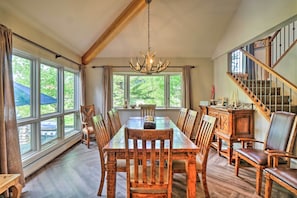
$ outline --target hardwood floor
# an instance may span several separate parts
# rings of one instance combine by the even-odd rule
[[[92,142],[89,149],[84,145],[78,144],[26,179],[26,185],[23,189],[21,198],[96,198],[100,179],[100,166],[99,155],[96,144]],[[261,197],[256,195],[255,190],[255,170],[248,166],[239,169],[239,177],[234,176],[234,165],[229,165],[227,159],[219,156],[215,151],[211,149],[208,163],[207,176],[210,195],[213,198],[254,198]],[[186,197],[186,190],[185,174],[175,174],[173,184],[173,198]],[[117,173],[116,193],[118,198],[126,197],[126,184],[125,173]],[[275,184],[273,186],[272,198],[292,198],[297,196]],[[203,198],[202,188],[199,181],[197,184],[197,198]],[[106,182],[101,196],[106,198]],[[263,179],[262,192],[262,196],[264,196],[265,183]]]

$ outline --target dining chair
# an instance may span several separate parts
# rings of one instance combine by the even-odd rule
[[[155,114],[156,104],[143,104],[141,105],[140,106],[140,115],[141,117],[148,116],[153,116],[154,118]]]
[[[172,156],[173,134],[173,128],[160,130],[146,129],[130,129],[126,127],[125,130],[125,147],[127,179],[127,197],[166,197],[170,198],[172,193]],[[130,156],[134,160],[133,164],[130,164]],[[141,161],[141,163],[137,162]]]
[[[98,147],[101,165],[101,178],[99,188],[97,194],[99,196],[101,196],[104,184],[105,177],[107,166],[107,157],[103,150],[103,148],[110,140],[110,135],[107,129],[103,118],[101,114],[99,114],[92,117],[93,127],[94,125],[94,130],[96,137],[96,142]],[[126,170],[126,160],[117,160],[117,164],[116,171],[119,172],[125,172]]]
[[[208,155],[212,140],[214,133],[216,118],[208,115],[203,115],[201,118],[197,131],[195,141],[195,143],[200,149],[196,156],[196,171],[198,178],[197,180],[199,180],[199,173],[201,174],[202,184],[202,185],[204,192],[204,196],[207,198],[209,197],[209,193],[207,185],[207,179],[206,174]],[[173,174],[176,173],[186,173],[186,161],[184,160],[173,160],[172,163]]]
[[[268,163],[270,167],[264,169],[266,181],[265,184],[265,198],[269,198],[271,197],[272,185],[274,181],[276,183],[288,190],[297,195],[297,168],[290,167],[290,162],[289,164],[288,162],[286,166],[279,166],[278,162],[283,158],[287,158],[289,163],[291,159],[297,159],[297,156],[289,153],[285,153],[281,152],[283,153],[269,153],[268,156]],[[273,166],[272,164],[273,161]]]
[[[242,148],[235,150],[235,175],[238,176],[239,172],[240,164],[240,160],[244,161],[256,168],[256,192],[259,196],[261,193],[262,177],[263,169],[268,166],[268,153],[275,152],[292,152],[294,145],[296,134],[296,124],[297,122],[296,115],[293,113],[278,111],[272,114],[269,125],[267,134],[264,142],[259,140],[244,138],[239,139],[240,143],[241,141]],[[264,148],[255,147],[255,143],[260,143]]]
[[[81,142],[87,145],[88,149],[89,148],[91,136],[94,136],[94,131],[91,119],[95,114],[95,108],[94,104],[90,104],[92,105],[81,105],[80,108],[80,113],[82,130]]]
[[[194,140],[195,136],[194,131],[195,125],[198,119],[198,112],[194,110],[189,109],[186,118],[185,123],[182,130],[185,134],[186,136],[192,140]]]
[[[177,127],[181,130],[183,130],[183,128],[186,118],[188,110],[187,108],[181,108],[179,112],[178,118],[176,124]]]
[[[108,114],[108,118],[110,129],[110,133],[112,138],[115,134],[116,134],[121,127],[121,123],[119,115],[117,110],[113,109],[112,109],[108,111],[107,116]]]

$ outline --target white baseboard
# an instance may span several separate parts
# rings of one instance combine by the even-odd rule
[[[77,135],[67,139],[68,140],[53,148],[49,148],[50,152],[48,152],[44,155],[39,157],[38,159],[27,165],[23,167],[24,175],[25,178],[29,176],[38,170],[51,161],[64,152],[82,139],[80,135]]]

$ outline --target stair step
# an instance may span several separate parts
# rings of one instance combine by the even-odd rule
[[[270,104],[271,101],[271,104],[277,103],[278,104],[289,104],[289,100],[290,98],[289,96],[285,96],[265,95],[267,96],[263,95],[265,96],[261,95],[263,96],[258,96],[260,100],[261,100],[263,104]]]
[[[271,83],[271,81],[269,80],[243,80],[244,84],[246,84],[246,86],[250,87],[254,86],[255,88],[256,86],[258,87],[262,86],[260,87],[267,86],[265,87],[270,87]]]
[[[275,106],[275,105],[268,106],[270,105],[266,105],[267,109],[268,107],[272,112],[279,111],[285,111],[289,112],[289,110],[294,113],[297,113],[297,106],[295,105],[290,107],[292,108],[290,110],[289,105],[282,105],[284,106],[279,105]]]
[[[273,88],[268,87],[264,88],[266,87],[259,87],[255,88],[256,87],[252,88],[251,87],[251,91],[255,93],[257,95],[261,95],[259,94],[266,95],[280,95],[280,92],[281,88],[279,87],[276,88],[272,87]]]

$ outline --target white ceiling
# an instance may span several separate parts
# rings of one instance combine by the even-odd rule
[[[151,4],[151,26],[150,30],[152,51],[156,51],[158,57],[176,57],[180,58],[195,57],[211,57],[218,43],[226,30],[231,19],[240,3],[240,0],[153,0]],[[5,0],[0,5],[5,9],[22,18],[53,38],[60,42],[80,56],[86,52],[99,37],[129,4],[132,0],[22,0]],[[133,57],[138,56],[140,51],[147,51],[147,7],[131,20],[117,36],[99,53],[97,57]]]

